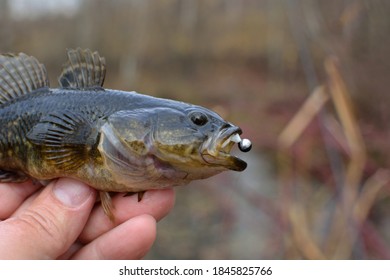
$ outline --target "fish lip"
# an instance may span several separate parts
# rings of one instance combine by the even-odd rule
[[[234,126],[229,125],[223,128],[222,128],[218,136],[218,140],[222,140],[221,141],[228,139],[231,136],[235,134],[241,135],[242,133],[242,132],[241,128]]]
[[[231,150],[236,143],[232,140],[226,144],[225,143],[229,139],[235,135],[241,135],[243,131],[239,127],[227,124],[213,137],[208,138],[202,148],[201,154],[204,161],[210,164],[222,166],[225,168],[236,171],[242,171],[246,169],[247,163],[241,159],[231,154]]]

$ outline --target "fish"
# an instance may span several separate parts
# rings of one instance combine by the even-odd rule
[[[242,130],[207,108],[179,101],[155,97],[139,93],[103,88],[106,71],[105,58],[100,56],[98,52],[85,49],[67,49],[67,60],[58,79],[59,88],[50,88],[46,68],[34,57],[21,53],[0,55],[0,182],[23,182],[30,179],[37,181],[49,181],[59,177],[69,177],[77,179],[98,190],[103,209],[110,219],[114,218],[110,192],[138,193],[140,200],[145,191],[153,189],[163,189],[187,184],[194,180],[207,178],[227,170],[242,171],[246,169],[248,163],[231,153],[233,146],[238,143],[241,151],[248,151],[251,145],[248,139],[241,139]]]

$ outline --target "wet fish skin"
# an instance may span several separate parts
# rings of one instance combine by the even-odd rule
[[[241,134],[241,129],[224,120],[214,112],[203,107],[172,100],[157,98],[137,93],[102,88],[105,74],[104,60],[95,52],[79,49],[68,51],[68,61],[59,79],[61,88],[49,88],[45,68],[34,58],[23,55],[0,55],[0,182],[20,182],[32,178],[43,180],[66,176],[76,178],[103,192],[137,192],[186,184],[192,180],[206,178],[226,170],[243,171],[246,167],[246,163],[240,159],[231,155],[230,151],[235,143],[233,136]],[[102,201],[108,209],[110,201]]]

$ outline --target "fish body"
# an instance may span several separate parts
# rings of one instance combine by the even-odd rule
[[[203,107],[172,100],[152,97],[134,92],[128,92],[103,88],[105,73],[105,60],[95,52],[78,49],[68,51],[68,60],[59,79],[60,88],[49,88],[45,67],[34,58],[25,54],[0,56],[0,182],[21,182],[31,178],[42,180],[48,180],[64,176],[76,178],[90,185],[101,192],[137,192],[174,186],[183,185],[193,180],[206,178],[227,170],[243,171],[247,163],[229,153],[234,145],[240,141],[241,129],[224,120],[216,113]],[[102,199],[108,195],[101,195]]]

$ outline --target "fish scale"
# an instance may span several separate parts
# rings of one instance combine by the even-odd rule
[[[68,51],[68,59],[59,78],[60,88],[49,88],[45,67],[33,57],[22,54],[17,55],[9,54],[0,56],[0,182],[20,182],[28,179],[49,180],[64,176],[78,179],[99,190],[103,209],[110,219],[114,219],[113,209],[109,192],[141,193],[150,189],[158,189],[187,184],[193,180],[206,178],[227,170],[243,171],[247,165],[244,161],[232,155],[231,150],[236,143],[244,143],[239,136],[242,132],[240,128],[224,120],[216,113],[203,107],[182,102],[154,97],[137,93],[102,88],[105,77],[105,61],[98,53],[79,49]],[[240,145],[241,150],[250,148],[250,142],[246,141],[244,146]]]

